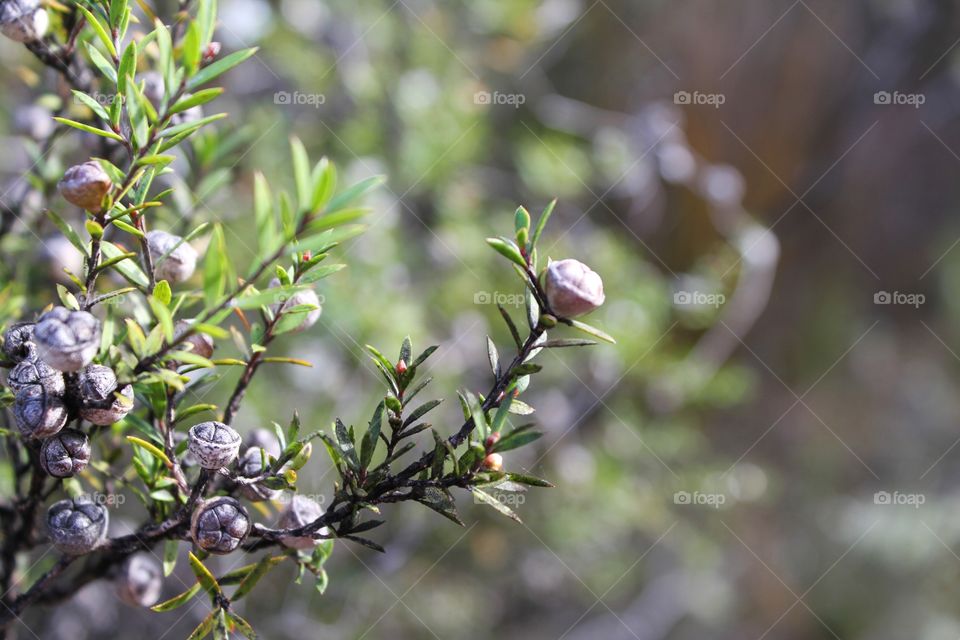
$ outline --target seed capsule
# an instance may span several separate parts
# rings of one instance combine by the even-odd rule
[[[263,471],[263,461],[265,453],[263,449],[251,447],[247,449],[238,462],[237,470],[240,475],[247,478],[259,476]],[[240,490],[244,497],[253,502],[276,499],[281,494],[281,490],[271,489],[261,483],[240,485]]]
[[[602,280],[599,275],[578,260],[567,259],[551,262],[546,271],[545,292],[552,311],[562,317],[571,318],[588,313],[602,305],[605,299]]]
[[[97,161],[92,160],[81,164],[70,167],[65,173],[58,186],[60,193],[68,202],[93,213],[99,213],[102,209],[102,201],[113,185],[109,176]]]
[[[71,477],[84,469],[90,461],[91,449],[87,436],[81,432],[73,429],[64,429],[55,435],[43,441],[40,452],[40,464],[49,475],[59,478]]]
[[[134,396],[132,386],[128,385],[118,389],[116,374],[109,367],[101,365],[88,365],[78,374],[76,387],[73,391],[78,405],[80,417],[96,425],[107,426],[119,421],[131,411],[134,405]]]
[[[71,499],[67,499],[54,503],[47,511],[47,527],[52,543],[59,551],[71,555],[83,555],[95,549],[105,538],[108,521],[108,512],[104,506],[95,503],[86,495]]]
[[[152,255],[155,261],[154,268],[154,274],[157,280],[166,280],[172,284],[183,282],[191,277],[195,270],[198,256],[195,249],[181,237],[159,230],[147,232],[147,240]],[[162,257],[169,252],[168,256]]]
[[[8,0],[0,5],[0,31],[7,37],[15,41],[23,43],[33,42],[42,38],[46,33],[49,26],[49,17],[45,9],[39,6],[39,0]]]
[[[210,421],[197,424],[189,429],[189,451],[195,456],[202,467],[208,469],[218,469],[228,465],[237,458],[241,442],[239,434],[229,426],[219,422]]]
[[[63,400],[60,396],[47,393],[41,386],[32,385],[23,388],[16,395],[13,408],[14,417],[18,429],[25,438],[45,438],[55,435],[64,427],[68,418],[68,412]]]
[[[40,358],[55,369],[66,372],[78,371],[89,363],[98,352],[100,340],[100,322],[91,314],[84,311],[72,311],[64,307],[55,307],[40,317],[34,329],[34,338]]]
[[[65,391],[65,384],[63,374],[59,371],[51,367],[38,357],[35,348],[32,343],[28,343],[27,348],[30,355],[10,370],[7,377],[8,386],[16,393],[29,386],[40,386],[51,395],[62,396]]]
[[[20,322],[12,325],[3,333],[3,352],[6,358],[18,363],[29,355],[27,344],[32,341],[33,337],[34,324],[29,322]]]
[[[115,582],[116,591],[119,598],[128,605],[135,607],[150,607],[160,599],[163,578],[160,564],[150,555],[146,553],[138,553],[131,556],[125,561]]]
[[[236,499],[229,497],[219,497],[201,502],[194,511],[191,521],[191,535],[197,547],[210,553],[225,554],[232,552],[241,544],[248,534],[252,525],[248,512]]]
[[[282,513],[278,525],[281,529],[294,529],[302,527],[313,522],[325,513],[322,506],[315,501],[302,495],[293,495],[290,501]],[[281,538],[281,543],[289,548],[301,550],[308,550],[314,548],[320,541],[308,536],[289,536]],[[327,527],[322,527],[317,533],[324,535],[328,533]]]

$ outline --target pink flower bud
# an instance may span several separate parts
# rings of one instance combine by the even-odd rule
[[[570,318],[586,314],[602,305],[605,299],[602,280],[599,275],[574,258],[551,262],[547,268],[545,280],[545,290],[548,302],[553,312],[562,317]]]
[[[500,471],[503,466],[503,459],[501,455],[497,453],[491,453],[484,458],[483,467],[488,470],[495,471]]]

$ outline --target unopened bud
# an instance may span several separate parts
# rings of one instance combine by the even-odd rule
[[[485,445],[488,450],[497,444],[501,438],[501,434],[498,432],[493,432],[487,437],[485,441]]]
[[[203,62],[208,63],[215,59],[219,54],[221,50],[221,43],[217,41],[213,41],[208,43],[203,53]]]
[[[495,471],[500,471],[503,466],[503,459],[501,455],[497,453],[491,453],[486,456],[483,461],[483,467],[488,470]]]
[[[571,318],[588,313],[602,305],[605,299],[602,280],[599,275],[578,260],[566,259],[552,262],[547,266],[545,281],[545,291],[551,310],[562,317]]]
[[[98,213],[102,210],[102,201],[113,185],[111,179],[98,162],[92,160],[81,164],[70,167],[65,173],[58,186],[60,192],[68,202],[91,212]]]
[[[406,362],[401,358],[396,365],[396,372],[399,374],[404,374],[408,369]]]

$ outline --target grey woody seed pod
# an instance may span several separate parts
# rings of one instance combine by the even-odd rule
[[[55,435],[64,427],[68,418],[68,412],[63,400],[60,396],[47,393],[41,386],[32,385],[23,388],[16,394],[13,409],[16,425],[23,436],[27,438],[45,438]]]
[[[601,306],[605,299],[602,280],[599,275],[582,263],[573,259],[567,259],[551,262],[547,267],[545,279],[545,292],[552,311],[561,317],[570,318],[585,314]]]
[[[81,432],[73,429],[64,429],[55,435],[43,441],[40,452],[40,462],[45,472],[54,477],[61,478],[71,477],[84,469],[90,461],[91,449],[87,436]]]
[[[56,307],[39,317],[34,330],[34,338],[40,358],[55,369],[66,372],[78,371],[89,363],[98,352],[100,340],[100,322],[91,314],[84,311],[72,311],[64,307]]]
[[[197,547],[212,554],[226,554],[232,552],[241,544],[248,534],[252,525],[248,512],[236,499],[229,497],[219,497],[203,501],[196,507],[191,519],[191,535]]]
[[[95,503],[86,495],[71,499],[67,499],[54,503],[47,511],[47,527],[52,543],[59,551],[71,555],[83,555],[95,549],[105,537],[108,523],[108,512],[104,506]]]
[[[323,515],[324,511],[320,504],[305,496],[294,494],[279,518],[278,526],[283,529],[294,529],[307,525]],[[308,550],[314,548],[320,541],[309,536],[288,536],[281,538],[281,543],[286,547],[299,550]],[[317,531],[322,535],[329,531],[325,526]]]
[[[93,213],[99,213],[102,209],[102,201],[113,185],[108,175],[97,161],[92,160],[81,164],[70,167],[65,173],[58,186],[60,193],[68,202]]]
[[[7,384],[15,393],[29,386],[39,386],[52,395],[61,396],[65,393],[65,384],[63,374],[59,371],[51,367],[38,357],[33,343],[27,343],[28,356],[9,371],[7,378]]]
[[[39,6],[39,0],[8,0],[0,4],[0,31],[7,37],[15,41],[23,43],[33,42],[42,38],[46,33],[49,26],[49,17],[45,9]]]
[[[318,308],[303,314],[303,320],[291,333],[298,333],[306,330],[313,326],[319,319],[322,313],[320,301],[316,293],[313,289],[304,289],[293,293],[288,298],[270,306],[274,313],[283,313],[288,310],[300,305],[312,305]],[[274,288],[280,286],[280,281],[275,278],[270,283],[270,288]]]
[[[184,348],[187,344],[192,346],[191,352],[206,358],[211,358],[215,349],[215,343],[212,337],[206,334],[197,332],[192,334],[185,340],[181,344]],[[187,320],[179,320],[175,326],[175,332],[177,336],[181,335],[187,331],[192,323]]]
[[[241,436],[230,427],[220,422],[210,421],[197,424],[189,429],[189,442],[188,449],[196,458],[201,466],[206,469],[218,469],[228,465],[237,458],[241,442]]]
[[[237,470],[240,475],[249,478],[259,476],[263,471],[263,462],[265,451],[258,447],[252,447],[247,449],[238,462]],[[253,502],[275,499],[281,495],[281,490],[271,489],[263,484],[259,483],[252,485],[248,484],[239,486],[241,492],[244,497]]]
[[[161,566],[152,556],[146,553],[138,553],[129,557],[124,563],[115,581],[116,592],[119,598],[128,605],[135,607],[149,607],[153,605],[159,600],[161,595],[163,578]]]
[[[3,334],[3,353],[5,357],[15,362],[19,362],[30,355],[26,345],[33,340],[33,334],[34,324],[29,322],[19,322],[10,326]]]
[[[182,282],[190,278],[194,273],[198,256],[196,250],[186,242],[182,242],[183,238],[160,230],[147,232],[147,240],[152,255],[155,261],[154,268],[154,273],[157,280],[166,280],[173,284]],[[161,257],[172,250],[166,258]]]
[[[270,430],[263,428],[256,428],[248,435],[245,443],[247,450],[259,448],[266,450],[268,454],[278,459],[282,453],[279,441],[275,433]]]
[[[103,365],[89,365],[78,373],[76,387],[71,391],[79,407],[80,417],[96,425],[107,426],[119,421],[131,411],[134,405],[134,396],[132,386],[128,385],[118,389],[116,376],[112,369]]]

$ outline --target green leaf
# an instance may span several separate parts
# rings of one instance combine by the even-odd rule
[[[267,306],[284,303],[297,293],[310,288],[303,286],[281,286],[254,293],[239,297],[234,303],[234,307],[242,309],[257,309],[263,306]],[[288,311],[284,309],[284,315]]]
[[[567,320],[570,326],[580,331],[588,334],[608,343],[617,344],[614,338],[597,328],[582,322],[575,320]]]
[[[197,106],[205,104],[220,96],[224,92],[223,88],[216,87],[201,90],[188,96],[182,98],[170,108],[169,113],[174,114],[182,112]]]
[[[530,247],[536,247],[540,237],[549,219],[552,214],[557,203],[557,199],[553,199],[542,212],[535,230],[530,242]]]
[[[146,235],[143,232],[129,224],[121,220],[117,219],[112,222],[113,225],[130,234],[142,239]]]
[[[116,70],[111,62],[107,60],[99,50],[88,41],[85,45],[91,60],[104,76],[112,85],[116,86],[118,81]],[[112,105],[117,109],[120,105],[120,101],[115,99]]]
[[[135,436],[126,436],[126,438],[129,442],[146,450],[152,455],[164,463],[168,468],[173,466],[172,463],[163,450],[151,443]]]
[[[504,397],[499,406],[491,424],[491,430],[494,432],[500,432],[505,423],[511,408],[513,401],[513,393],[512,389],[509,389],[505,392]]]
[[[486,242],[496,251],[519,266],[526,268],[526,262],[513,242],[502,238],[487,238]]]
[[[200,0],[199,7],[197,13],[197,21],[199,25],[203,44],[207,44],[212,40],[214,33],[216,24],[217,4],[216,0]]]
[[[207,636],[212,632],[217,621],[217,616],[221,609],[213,609],[207,616],[194,630],[186,640],[201,640]]]
[[[169,576],[173,571],[177,562],[179,547],[179,540],[166,540],[164,544],[163,565],[163,573],[165,577]]]
[[[89,108],[99,117],[104,121],[110,123],[110,117],[106,110],[98,101],[85,93],[74,89],[72,92],[77,100],[81,102]]]
[[[189,556],[190,566],[197,579],[199,585],[208,593],[212,595],[222,593],[220,588],[214,576],[194,554],[190,551]]]
[[[193,132],[208,124],[227,117],[228,113],[219,113],[199,119],[200,120],[185,122],[181,124],[169,127],[161,131],[157,136],[163,138],[173,138],[182,134],[188,134]]]
[[[285,556],[265,556],[258,562],[250,572],[242,581],[237,589],[231,597],[231,601],[236,601],[248,595],[260,579],[272,568],[285,559]]]
[[[164,612],[176,609],[190,601],[201,589],[200,584],[195,584],[182,593],[168,600],[152,606],[151,610],[155,612]],[[175,543],[177,541],[167,541]]]
[[[315,167],[312,176],[313,188],[313,192],[309,208],[310,211],[318,211],[323,205],[329,201],[335,191],[337,180],[337,173],[334,165],[325,156]]]
[[[335,197],[327,203],[325,210],[329,212],[336,211],[364,195],[371,190],[379,186],[385,182],[384,176],[372,176],[361,181],[350,187]]]
[[[149,286],[149,282],[146,276],[136,263],[128,260],[117,261],[113,266],[122,276],[133,284],[141,288],[145,288]],[[127,252],[122,251],[112,243],[104,241],[101,245],[102,252],[108,259],[112,259],[126,255]]]
[[[254,189],[254,209],[258,241],[261,255],[266,255],[275,250],[277,242],[277,234],[276,219],[274,213],[269,185],[264,175],[258,172],[255,176]]]
[[[312,198],[312,189],[309,165],[309,159],[305,148],[300,140],[296,138],[291,138],[290,143],[291,148],[295,181],[297,192],[297,199],[300,211],[304,211],[308,209]]]
[[[542,437],[543,433],[527,428],[523,429],[519,428],[503,437],[493,446],[492,451],[499,453],[518,448],[530,443]]]
[[[417,501],[461,526],[465,526],[457,511],[454,498],[446,488],[434,487],[425,487],[423,496],[417,499]]]
[[[337,418],[335,425],[335,432],[339,451],[350,466],[357,471],[360,467],[360,463],[355,450],[355,445],[346,426]]]
[[[473,494],[476,501],[483,504],[490,506],[502,514],[514,520],[519,523],[523,523],[514,511],[494,497],[475,487],[469,488]]]
[[[499,355],[495,344],[491,338],[487,335],[487,348],[488,360],[493,374],[495,378],[499,376],[500,371],[499,366]]]
[[[489,434],[486,418],[481,404],[476,396],[471,392],[467,391],[464,395],[469,409],[474,422],[474,426],[481,438],[482,439],[486,438]]]
[[[79,250],[84,257],[89,257],[89,252],[86,244],[69,224],[65,221],[54,211],[47,209],[46,214],[57,227],[70,242],[73,246]]]
[[[325,278],[345,268],[348,265],[342,264],[332,264],[315,268],[300,277],[298,282],[301,284],[310,284]]]
[[[258,636],[252,627],[246,620],[235,613],[231,612],[226,615],[240,633],[250,640],[255,640]]]
[[[165,306],[169,306],[172,299],[172,292],[169,283],[165,280],[160,280],[154,288],[153,293],[154,298]]]
[[[111,38],[108,34],[107,30],[104,26],[94,14],[80,4],[75,5],[84,15],[88,23],[93,29],[97,36],[111,56],[117,58],[117,51]]]
[[[118,67],[118,90],[121,94],[126,92],[128,82],[132,79],[136,71],[137,65],[137,49],[135,40],[131,40],[124,52]]]
[[[63,304],[68,308],[74,310],[79,310],[79,304],[75,296],[71,293],[61,284],[57,284],[56,287],[58,292],[58,296]]]
[[[361,444],[361,448],[360,463],[362,468],[368,468],[379,441],[382,424],[382,419],[385,403],[381,401],[376,408],[366,433]]]
[[[256,53],[258,48],[255,47],[235,52],[220,59],[201,70],[188,81],[187,85],[187,89],[191,91],[222,74],[243,62]]]
[[[514,473],[507,473],[507,478],[511,481],[526,485],[547,488],[554,488],[553,484],[545,480],[532,476]]]
[[[221,224],[215,224],[204,262],[204,300],[208,307],[215,305],[225,293],[227,273],[229,265],[227,261],[225,237]]]
[[[104,137],[118,141],[123,141],[123,138],[119,135],[111,131],[101,129],[65,118],[55,116],[53,119],[58,122],[85,132]]]
[[[195,74],[199,66],[202,55],[200,30],[197,21],[191,21],[187,29],[182,42],[182,56],[187,75],[191,76]]]
[[[403,423],[403,427],[413,424],[422,417],[442,403],[442,399],[436,399],[427,402],[421,405],[410,414]]]

